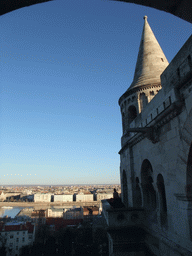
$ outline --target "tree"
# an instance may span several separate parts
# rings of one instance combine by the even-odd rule
[[[7,239],[1,235],[0,236],[0,255],[2,256],[6,256],[6,241]]]
[[[107,236],[107,232],[102,228],[97,228],[94,233],[94,242],[99,245],[100,244],[104,243],[108,241]]]
[[[64,255],[65,253],[65,242],[64,244],[65,239],[65,235],[66,229],[64,228],[60,228],[58,232],[56,234],[56,238],[58,243],[58,247],[59,255]]]
[[[40,225],[38,228],[38,230],[36,234],[36,241],[39,243],[45,244],[46,241],[50,235],[50,230],[48,225],[44,224],[45,225]]]
[[[19,253],[20,256],[25,256],[30,254],[30,248],[27,244],[26,246],[23,246],[20,251],[20,255]],[[1,255],[1,254],[0,253],[0,255]]]
[[[97,228],[94,233],[93,235],[94,237],[94,245],[96,249],[98,252],[99,254],[99,250],[100,252],[101,250],[103,255],[108,255],[108,242],[107,233],[105,229],[101,228]]]
[[[54,237],[50,236],[47,240],[45,244],[44,251],[44,255],[48,256],[52,256],[56,254],[56,239]]]
[[[30,256],[42,256],[43,254],[44,249],[44,245],[40,243],[38,243],[34,244],[31,248],[31,252]]]
[[[61,228],[57,233],[56,237],[58,241],[58,247],[59,255],[70,255],[72,252],[72,243],[74,240],[74,235],[72,231],[68,228]]]

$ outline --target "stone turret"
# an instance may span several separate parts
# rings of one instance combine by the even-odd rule
[[[149,25],[147,20],[147,16],[144,16],[144,25],[140,44],[134,76],[133,81],[127,91],[120,97],[119,102],[121,109],[123,125],[123,133],[125,133],[127,128],[130,124],[143,109],[152,99],[158,92],[161,88],[160,76],[165,69],[169,64],[154,34]]]

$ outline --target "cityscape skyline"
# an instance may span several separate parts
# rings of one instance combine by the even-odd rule
[[[58,0],[21,9],[2,16],[1,29],[3,40],[1,48],[2,57],[1,130],[1,180],[0,185],[28,185],[87,184],[114,184],[120,184],[119,170],[120,158],[118,154],[122,132],[121,116],[118,104],[118,99],[128,88],[132,81],[139,47],[143,24],[143,16],[147,14],[149,23],[163,50],[169,62],[181,47],[190,35],[191,24],[167,13],[146,7],[126,3],[95,0],[91,2],[86,0],[80,2],[74,1],[67,3]]]
[[[77,184],[58,184],[54,185],[48,184],[22,184],[24,185],[19,184],[15,184],[9,185],[11,184],[0,185],[0,187],[9,187],[7,186],[14,187],[31,187],[35,186],[34,187],[38,186],[47,187],[60,187],[75,186],[105,186],[120,185],[120,183],[103,183],[105,184],[99,183],[100,184],[92,183],[94,184],[88,183],[89,184],[84,183],[80,184],[76,183]]]

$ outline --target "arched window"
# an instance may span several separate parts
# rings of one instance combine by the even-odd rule
[[[131,105],[130,107],[129,105],[128,112],[128,119],[129,125],[137,116],[137,111],[135,106]]]
[[[148,101],[147,97],[144,92],[142,93],[141,93],[139,97],[140,103],[140,111],[142,111],[146,105],[147,105]]]
[[[122,185],[123,183],[123,202],[126,207],[128,206],[128,193],[127,180],[127,176],[125,170],[123,170]]]
[[[155,95],[154,91],[150,91],[150,102],[152,100]]]
[[[141,178],[143,194],[144,208],[149,211],[154,211],[156,208],[156,192],[153,185],[153,172],[152,167],[150,163],[147,159],[145,159],[142,164],[141,171]]]
[[[122,113],[122,123],[123,135],[125,133],[126,129],[125,117],[125,113]]]
[[[163,176],[160,174],[158,174],[157,179],[157,184],[159,199],[159,205],[160,215],[160,219],[161,225],[166,225],[167,223],[167,208],[166,195],[164,181]]]
[[[142,199],[141,190],[139,182],[139,178],[137,176],[136,178],[136,184],[135,199],[135,206],[137,207],[141,207],[142,205]]]
[[[132,96],[132,102],[137,98],[134,96]]]

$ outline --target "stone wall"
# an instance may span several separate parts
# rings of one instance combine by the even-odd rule
[[[122,136],[122,148],[120,152],[121,160],[120,172],[123,198],[127,196],[129,206],[134,206],[138,201],[139,190],[140,192],[142,206],[146,207],[148,221],[146,227],[146,231],[150,233],[151,238],[146,241],[156,255],[192,255],[192,197],[188,196],[186,191],[191,190],[192,185],[188,176],[192,175],[188,166],[189,162],[189,154],[192,143],[192,68],[191,64],[192,48],[192,35],[163,73],[161,77],[162,81],[162,88],[154,98],[147,105],[141,112],[130,124],[130,128],[154,127],[158,139],[154,143],[146,133],[136,132],[130,132]],[[123,170],[126,174],[126,178],[128,188],[126,196],[124,191]],[[155,238],[158,242],[158,246],[154,246],[153,241]]]

